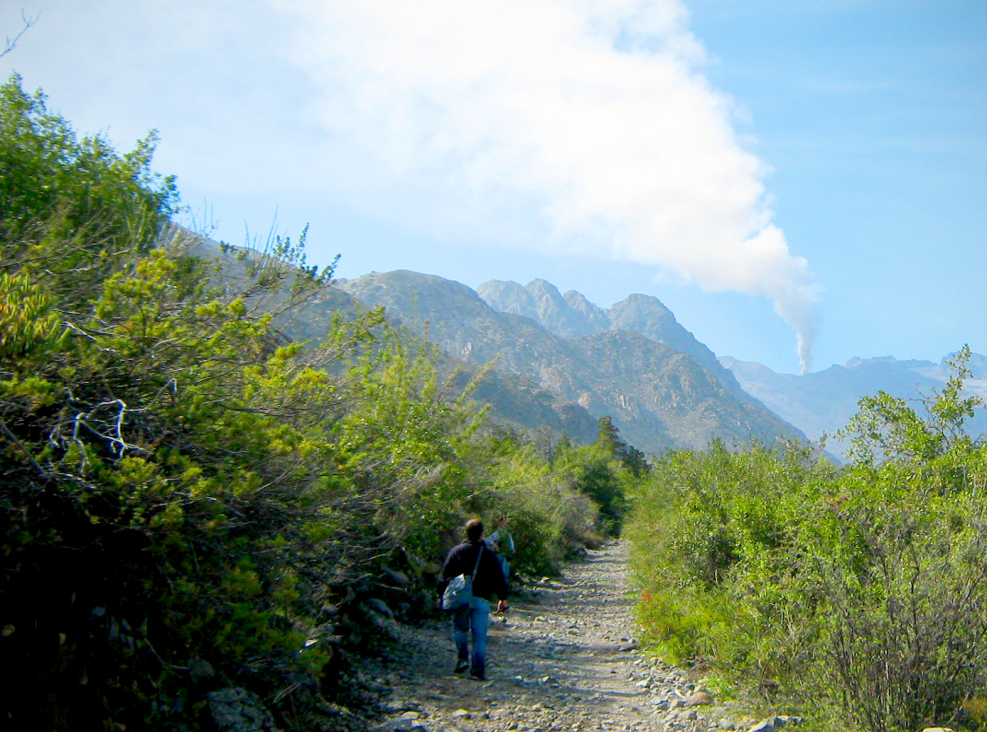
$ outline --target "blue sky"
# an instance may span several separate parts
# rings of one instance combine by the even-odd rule
[[[798,372],[801,356],[815,371],[857,356],[937,359],[966,343],[986,354],[987,260],[987,4],[979,0],[799,0],[502,0],[495,5],[447,0],[261,0],[154,3],[144,0],[102,0],[98,3],[26,1],[0,10],[0,36],[17,33],[23,13],[38,20],[0,64],[0,71],[21,73],[26,89],[40,88],[81,133],[104,132],[122,151],[153,127],[161,134],[155,168],[175,176],[192,218],[232,244],[275,231],[293,235],[309,222],[309,260],[323,265],[340,253],[339,277],[403,268],[439,275],[476,287],[488,279],[546,279],[606,307],[636,291],[658,296],[715,353],[763,363],[781,372]]]

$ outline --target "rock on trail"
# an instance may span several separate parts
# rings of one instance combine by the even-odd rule
[[[394,630],[397,642],[384,659],[363,670],[375,676],[374,684],[389,689],[390,695],[382,704],[382,715],[372,723],[379,732],[538,732],[561,731],[576,732],[658,730],[748,729],[756,720],[740,716],[735,708],[717,703],[698,679],[641,653],[634,638],[633,601],[627,577],[627,543],[615,542],[568,566],[562,578],[527,583],[518,594],[504,622],[494,614],[489,635],[487,681],[481,683],[453,673],[455,654],[449,622],[433,621],[417,627],[401,626]]]

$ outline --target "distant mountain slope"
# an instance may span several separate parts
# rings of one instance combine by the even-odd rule
[[[398,271],[337,282],[337,286],[365,304],[385,306],[385,312],[422,334],[452,356],[474,364],[496,363],[494,368],[523,376],[557,395],[583,406],[595,417],[610,415],[628,442],[649,453],[670,448],[702,448],[715,437],[736,445],[757,438],[770,443],[782,437],[798,439],[801,434],[741,391],[728,389],[722,379],[683,353],[644,334],[599,327],[611,321],[610,316],[574,292],[562,297],[551,284],[540,280],[525,289],[513,283],[489,283],[483,288],[489,297],[502,297],[504,312],[490,307],[479,294],[459,283],[409,271]],[[633,302],[627,307],[628,319],[637,312]],[[714,368],[733,379],[714,359]],[[693,348],[701,353],[697,340]]]
[[[817,440],[824,433],[831,436],[844,427],[856,412],[860,398],[883,391],[897,397],[916,400],[933,394],[933,390],[941,388],[951,372],[945,358],[940,363],[916,360],[898,360],[892,357],[850,360],[843,366],[833,366],[823,371],[800,376],[776,373],[764,365],[724,357],[719,361],[734,373],[743,388],[788,422],[800,428],[810,439]],[[975,376],[967,382],[968,392],[987,397],[987,358],[974,353],[969,365]],[[968,424],[968,431],[975,436],[987,430],[987,419],[982,411]],[[829,440],[829,450],[842,453],[848,443]]]
[[[597,419],[582,407],[549,391],[533,381],[508,372],[491,370],[483,376],[475,386],[473,396],[478,402],[490,405],[490,420],[506,427],[534,432],[548,432],[557,436],[565,434],[576,443],[590,443],[597,437]],[[338,287],[322,287],[310,295],[304,304],[275,319],[274,324],[287,340],[318,342],[327,335],[337,314],[345,320],[353,319],[368,308]],[[229,248],[225,250],[217,242],[187,233],[190,242],[188,254],[220,263],[216,278],[219,285],[240,288],[247,278],[247,259],[255,259],[260,255],[252,250]],[[461,388],[465,388],[477,373],[477,367],[448,356],[438,364],[443,374]],[[276,308],[290,299],[290,281],[273,298],[269,306]]]
[[[661,435],[670,448],[704,449],[715,438],[731,446],[749,443],[753,437],[771,444],[779,438],[803,439],[802,435],[762,406],[749,399],[739,399],[725,388],[717,378],[685,354],[635,332],[618,330],[609,330],[590,336],[584,336],[574,341],[587,362],[592,364],[597,376],[596,400],[590,399],[586,405],[592,414],[610,414],[631,445],[651,447],[655,435]]]

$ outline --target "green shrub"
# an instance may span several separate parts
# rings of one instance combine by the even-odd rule
[[[628,534],[633,540],[633,567],[648,599],[642,603],[641,618],[659,646],[680,657],[701,658],[739,679],[757,679],[762,688],[785,691],[792,699],[815,708],[817,717],[837,726],[888,732],[940,725],[978,724],[976,702],[987,686],[987,508],[983,493],[987,480],[987,448],[967,438],[961,427],[978,400],[963,396],[966,350],[960,353],[955,376],[928,403],[925,419],[901,400],[882,394],[861,401],[861,411],[851,424],[854,462],[840,471],[799,448],[768,450],[759,446],[731,454],[718,445],[703,453],[674,453],[656,462],[651,478],[636,492]]]

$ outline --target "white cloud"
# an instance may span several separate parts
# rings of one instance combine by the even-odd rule
[[[688,30],[686,12],[678,0],[499,0],[495,3],[470,0],[276,0],[276,6],[296,16],[301,35],[292,55],[322,95],[310,107],[332,138],[326,175],[367,207],[391,207],[397,214],[458,235],[477,228],[533,246],[642,263],[674,273],[711,291],[732,290],[772,299],[776,311],[797,331],[804,370],[808,368],[816,324],[815,303],[820,291],[804,259],[792,256],[781,230],[772,224],[773,214],[763,183],[769,167],[742,147],[730,121],[735,107],[703,77],[704,48]]]

